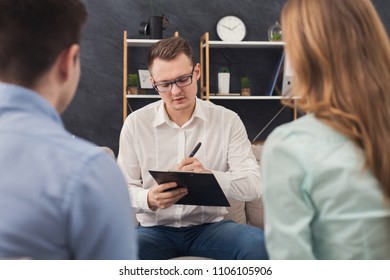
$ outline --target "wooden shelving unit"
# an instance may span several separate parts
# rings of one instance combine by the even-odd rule
[[[288,99],[291,97],[283,96],[273,96],[253,95],[249,96],[233,95],[229,96],[228,94],[224,95],[212,94],[210,92],[210,60],[212,59],[210,55],[210,49],[219,49],[223,48],[228,49],[257,49],[260,51],[263,49],[284,49],[284,42],[256,41],[227,42],[210,40],[208,31],[201,36],[199,45],[200,51],[201,72],[200,83],[200,98],[207,100],[218,102],[227,102],[230,100],[237,102],[244,107],[248,105],[249,108],[254,101],[259,102],[270,102],[274,104],[277,100]],[[268,127],[285,107],[281,105],[280,110],[273,116],[263,116],[267,119],[271,119],[264,128]],[[292,119],[297,119],[297,109],[293,100],[294,106]]]
[[[247,49],[277,48],[284,49],[284,42],[255,41],[228,42],[219,41],[215,41],[209,40],[209,33],[207,32],[201,36],[200,41],[200,55],[201,67],[200,90],[200,97],[207,100],[211,99],[215,99],[216,96],[210,96],[210,48],[224,48]],[[249,96],[234,96],[238,99],[248,99]],[[253,96],[252,99],[263,99],[264,96]],[[228,96],[218,96],[218,100],[219,99],[228,98],[233,98]]]
[[[128,113],[127,108],[127,98],[160,98],[159,94],[151,95],[145,95],[141,94],[137,95],[127,95],[127,86],[128,64],[127,65],[128,58],[128,47],[133,47],[148,48],[155,43],[159,41],[159,39],[128,39],[127,35],[127,31],[125,29],[123,37],[123,122],[126,118]],[[179,36],[179,32],[175,32],[173,36]]]

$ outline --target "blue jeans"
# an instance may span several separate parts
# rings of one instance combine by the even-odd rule
[[[266,251],[263,231],[256,227],[236,223],[232,221],[221,221],[219,222],[180,228],[162,226],[146,227],[138,226],[139,250],[139,258],[145,260],[169,259],[181,256],[196,256],[222,260],[234,259],[243,260],[268,259],[268,255]]]

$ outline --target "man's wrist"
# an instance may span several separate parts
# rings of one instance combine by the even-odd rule
[[[148,206],[151,211],[155,211],[158,210],[158,206],[150,206],[149,202],[148,201]]]

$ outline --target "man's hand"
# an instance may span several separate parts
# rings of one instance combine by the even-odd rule
[[[205,169],[202,164],[197,158],[193,157],[188,157],[190,158],[184,158],[181,162],[176,165],[176,169],[179,170],[186,171],[199,172],[197,173],[206,172],[210,172],[210,170]]]
[[[172,182],[166,183],[160,185],[156,185],[152,187],[149,191],[147,196],[147,200],[149,208],[153,210],[157,210],[158,208],[162,208],[162,209],[170,207],[172,205],[187,194],[188,192],[187,188],[183,187],[178,187],[176,182]]]

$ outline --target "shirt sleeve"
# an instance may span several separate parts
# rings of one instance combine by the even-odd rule
[[[104,260],[115,259],[137,259],[137,245],[136,238],[135,221],[124,179],[114,159],[105,154],[99,153],[94,156],[87,161],[83,170],[73,178],[73,185],[72,192],[69,203],[69,236],[72,258],[77,259],[100,259]]]
[[[138,156],[136,153],[134,144],[136,140],[134,139],[131,128],[131,122],[129,118],[127,118],[122,128],[120,136],[118,157],[117,162],[127,183],[128,191],[131,201],[132,205],[136,212],[143,211],[153,211],[148,208],[147,199],[147,194],[150,189],[145,189],[141,186],[143,185],[140,166],[138,160]]]
[[[228,172],[212,171],[227,196],[242,201],[250,201],[260,197],[261,195],[261,177],[260,168],[252,151],[251,144],[249,140],[244,126],[240,118],[236,115],[232,120],[230,129],[228,132],[227,160],[228,168]]]
[[[282,130],[276,129],[267,139],[263,151],[262,157],[263,179],[264,195],[263,193],[266,246],[271,259],[315,259],[312,249],[312,244],[310,224],[315,214],[315,209],[309,195],[308,191],[312,183],[310,177],[311,172],[307,165],[308,156],[297,139],[294,139]]]

